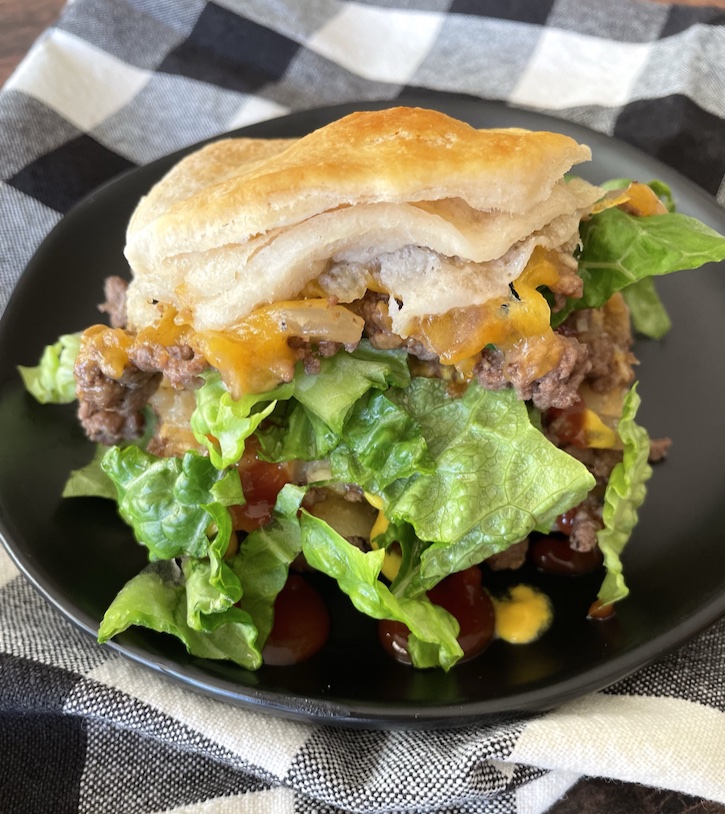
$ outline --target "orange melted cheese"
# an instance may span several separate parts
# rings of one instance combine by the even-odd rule
[[[551,253],[537,247],[523,272],[513,284],[516,294],[494,299],[482,305],[453,309],[443,314],[428,316],[418,320],[411,334],[437,354],[443,364],[459,366],[464,372],[473,365],[468,362],[489,344],[505,351],[517,348],[535,367],[538,378],[552,369],[561,357],[560,342],[550,327],[550,308],[544,297],[537,290],[537,286],[554,284],[560,276]]]
[[[359,341],[364,325],[363,320],[343,306],[333,305],[326,299],[319,298],[275,303],[258,309],[247,316],[233,330],[198,332],[191,337],[189,344],[206,358],[211,365],[219,370],[233,397],[238,398],[245,393],[258,393],[273,389],[279,382],[292,380],[298,355],[287,341],[292,337],[314,340],[340,341],[344,344],[354,344]]]
[[[221,372],[225,382],[234,398],[238,398],[244,393],[258,393],[270,390],[282,381],[291,381],[297,356],[288,343],[289,333],[275,319],[265,312],[254,312],[233,332],[207,331],[194,334],[190,345],[203,355],[210,364]]]
[[[94,325],[84,331],[81,338],[81,350],[84,356],[88,356],[96,362],[107,377],[114,379],[120,379],[128,362],[128,353],[133,343],[133,338],[122,329],[118,328],[112,328],[102,325]]]
[[[164,308],[159,322],[151,326],[141,329],[136,336],[135,344],[159,344],[165,347],[174,345],[187,344],[193,334],[193,329],[178,316],[177,310],[170,306]]]
[[[143,329],[134,338],[122,330],[96,326],[85,332],[85,341],[91,343],[95,355],[103,361],[105,373],[113,378],[121,377],[131,347],[148,343],[169,346],[188,344],[220,372],[233,397],[238,399],[245,393],[261,393],[292,379],[299,354],[287,341],[294,336],[313,341],[330,341],[353,345],[361,338],[364,320],[345,307],[321,297],[275,303],[261,307],[247,316],[231,330],[197,332],[170,307],[165,308],[156,324]],[[455,309],[416,320],[411,334],[439,356],[441,364],[454,367],[466,377],[471,374],[479,353],[488,345],[494,345],[505,353],[512,352],[528,367],[531,378],[538,378],[549,372],[558,362],[561,354],[561,339],[551,330],[549,305],[536,288],[543,285],[553,285],[559,278],[556,254],[537,246],[523,272],[514,282],[512,293],[481,305]]]
[[[629,213],[637,216],[644,217],[661,214],[667,214],[667,209],[657,195],[648,185],[637,182],[634,182],[627,187],[625,193],[627,197],[627,201],[620,204],[620,208]]]

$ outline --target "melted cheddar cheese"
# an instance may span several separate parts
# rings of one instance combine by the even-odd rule
[[[93,359],[99,366],[105,375],[116,380],[120,379],[129,360],[128,353],[133,344],[133,338],[121,328],[112,328],[102,325],[94,325],[84,331],[81,338],[81,353]]]
[[[456,365],[464,374],[472,369],[472,361],[486,345],[494,345],[504,352],[516,348],[535,369],[535,379],[550,371],[559,360],[561,353],[560,341],[550,326],[550,307],[537,287],[554,284],[560,277],[552,253],[537,247],[523,272],[512,285],[513,290],[509,296],[496,298],[482,305],[453,309],[441,315],[431,315],[417,320],[411,334],[439,356],[441,364]]]

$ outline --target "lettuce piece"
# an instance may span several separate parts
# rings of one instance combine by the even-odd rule
[[[275,599],[286,583],[290,564],[302,551],[301,532],[297,515],[304,492],[302,488],[288,484],[283,487],[276,501],[272,522],[248,535],[241,543],[238,553],[230,562],[230,566],[238,578],[242,587],[242,596],[238,606],[250,615],[258,631],[258,640],[260,647],[265,643],[273,624]]]
[[[180,567],[173,560],[154,564],[128,582],[121,590],[105,613],[98,632],[98,641],[102,644],[133,625],[173,635],[182,641],[191,654],[199,658],[228,659],[248,669],[257,670],[262,663],[261,652],[257,644],[257,630],[248,613],[236,607],[229,607],[222,613],[216,613],[203,629],[196,629],[188,624],[188,604],[201,604],[195,590],[193,568],[204,565],[199,561],[187,569],[186,583]],[[202,578],[199,582],[205,591],[209,582]]]
[[[234,400],[224,384],[218,372],[203,374],[205,382],[196,392],[196,407],[191,418],[191,427],[197,441],[208,450],[210,459],[214,466],[221,470],[237,462],[243,454],[246,440],[266,417],[273,411],[278,399],[288,399],[294,391],[294,385],[290,383],[283,384],[266,393],[245,395],[240,400]],[[254,408],[266,401],[266,406],[254,412]]]
[[[339,352],[332,357],[321,359],[320,374],[310,375],[298,371],[295,380],[294,397],[311,413],[321,420],[336,434],[340,434],[350,411],[359,398],[372,388],[386,390],[389,386],[404,387],[411,381],[405,352],[393,350],[376,350],[364,339],[352,353]]]
[[[622,294],[629,309],[633,328],[637,332],[644,336],[658,340],[664,337],[671,327],[671,321],[663,304],[658,295],[652,278],[644,278],[622,290]]]
[[[124,586],[105,614],[98,632],[99,641],[104,642],[131,626],[138,626],[173,635],[180,639],[191,654],[203,658],[230,659],[248,669],[256,670],[262,665],[262,649],[272,627],[275,599],[287,580],[289,565],[301,551],[301,535],[297,513],[305,490],[289,485],[280,492],[272,522],[264,528],[250,534],[243,540],[236,555],[229,561],[222,560],[231,528],[228,514],[218,502],[205,507],[216,519],[219,532],[209,546],[208,557],[182,557],[180,566],[172,559],[154,563]]]
[[[246,439],[256,430],[265,418],[271,418],[270,427],[259,433],[264,457],[269,460],[314,459],[324,457],[337,443],[341,430],[352,407],[370,388],[387,389],[388,385],[405,386],[410,380],[406,353],[399,351],[379,351],[364,341],[352,352],[339,352],[332,357],[320,359],[321,369],[319,374],[308,374],[299,366],[292,382],[283,384],[268,393],[246,395],[234,401],[217,372],[205,374],[205,383],[196,393],[197,405],[191,419],[191,426],[196,438],[209,452],[210,458],[217,468],[222,469],[236,462],[242,456]],[[294,395],[295,403],[277,406],[278,402],[290,400]],[[257,409],[265,401],[265,407]]]
[[[429,452],[418,423],[407,411],[386,397],[383,393],[375,392],[368,397],[358,400],[344,428],[343,441],[332,452],[330,460],[333,479],[345,483],[354,483],[366,490],[381,494],[388,485],[401,478],[408,478],[420,473],[431,474],[435,471],[435,464]]]
[[[410,581],[407,594],[425,591],[449,574],[468,567],[524,538],[532,530],[552,522],[561,513],[578,504],[595,484],[592,476],[581,463],[555,447],[531,424],[525,404],[519,401],[513,391],[489,392],[473,381],[462,398],[450,399],[444,381],[416,378],[406,390],[390,390],[387,395],[419,424],[436,469],[393,482],[382,493],[390,521],[410,523],[420,540],[435,541],[422,552],[419,579]]]
[[[356,608],[363,613],[375,619],[388,619],[404,623],[410,629],[409,650],[415,667],[440,666],[447,670],[461,658],[462,650],[457,641],[459,626],[454,617],[442,608],[431,603],[425,596],[415,599],[395,596],[379,577],[385,554],[383,549],[365,553],[349,543],[322,520],[302,511],[299,521],[302,535],[302,550],[307,561],[311,566],[335,579],[343,592],[348,595]]]
[[[110,447],[98,443],[95,448],[94,455],[88,463],[79,469],[71,471],[64,487],[62,497],[97,497],[117,500],[117,491],[113,482],[103,470],[101,465],[104,457]],[[144,410],[144,433],[142,437],[133,441],[124,442],[121,447],[134,445],[146,450],[148,443],[154,435],[157,423],[157,416],[151,407],[147,406]]]
[[[25,387],[41,404],[53,403],[58,404],[70,403],[76,399],[75,383],[73,368],[80,346],[80,333],[61,335],[56,343],[45,347],[38,365],[33,367],[17,366]]]
[[[633,216],[617,208],[610,208],[581,223],[580,232],[583,248],[579,257],[579,272],[584,282],[583,296],[579,299],[569,299],[562,310],[552,315],[552,324],[555,328],[574,311],[583,308],[599,308],[614,294],[643,279],[667,274],[681,270],[698,268],[706,263],[725,260],[725,238],[694,218],[677,213],[671,213],[646,217]]]
[[[228,516],[227,506],[244,503],[240,479],[235,471],[219,472],[206,457],[191,451],[182,458],[158,458],[133,445],[125,448],[112,447],[103,459],[102,468],[115,484],[117,490],[119,513],[132,528],[136,539],[148,548],[151,559],[168,559],[184,555],[203,557],[209,555],[210,546],[217,552],[225,552],[231,532],[231,523],[219,525],[223,516]]]
[[[641,335],[657,340],[662,338],[669,331],[671,324],[668,314],[656,291],[653,279],[648,276],[622,289],[622,293],[629,308],[633,327]],[[675,201],[670,187],[662,181],[654,180],[647,184],[658,197],[669,213],[676,212]],[[628,187],[633,181],[625,178],[611,180],[601,185],[603,189],[614,190]]]
[[[63,498],[78,497],[98,497],[117,500],[117,491],[115,485],[102,468],[102,461],[108,450],[106,446],[97,444],[92,458],[85,466],[71,471],[62,493]]]
[[[620,555],[638,520],[638,511],[646,495],[646,483],[653,472],[648,463],[650,440],[646,430],[635,423],[635,417],[640,404],[640,400],[635,384],[625,397],[622,414],[618,426],[618,432],[624,445],[623,460],[613,468],[606,488],[602,516],[604,528],[598,532],[598,544],[604,556],[604,562],[607,572],[598,595],[599,600],[606,605],[623,599],[629,592],[623,577]]]
[[[287,402],[280,402],[263,426],[258,428],[255,434],[260,443],[259,457],[267,461],[278,462],[292,460],[314,461],[326,458],[339,443],[340,437],[323,421],[294,399]]]

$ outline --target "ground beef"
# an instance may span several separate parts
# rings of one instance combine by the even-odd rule
[[[153,342],[146,342],[132,347],[129,353],[130,360],[138,369],[147,373],[163,373],[173,387],[177,389],[197,389],[203,382],[199,375],[208,368],[208,364],[203,356],[187,345],[178,345],[166,346]]]
[[[567,267],[562,265],[559,270],[561,275],[556,282],[549,285],[549,289],[554,296],[554,302],[552,305],[552,312],[556,313],[562,309],[566,304],[568,298],[578,299],[582,296],[583,290],[583,281],[576,268]]]
[[[334,356],[337,352],[343,348],[349,351],[355,350],[356,345],[343,346],[343,343],[323,340],[318,342],[310,341],[300,337],[290,337],[287,342],[289,347],[295,350],[298,361],[302,362],[304,369],[307,374],[314,375],[318,374],[321,369],[320,359]]]
[[[356,548],[363,552],[367,552],[372,550],[371,546],[369,542],[365,537],[359,536],[349,536],[344,538],[352,545]]]
[[[494,391],[506,388],[509,384],[504,371],[505,360],[502,352],[496,348],[492,347],[487,347],[481,352],[481,356],[474,370],[474,374],[481,385],[485,389]]]
[[[584,464],[599,483],[605,484],[608,480],[612,470],[616,464],[622,461],[622,451],[614,449],[582,448],[571,445],[566,445],[562,447],[564,451]]]
[[[650,450],[648,459],[650,463],[658,463],[662,461],[666,458],[672,443],[671,439],[667,437],[662,437],[664,438],[651,439],[650,444]]]
[[[79,402],[78,417],[89,439],[95,442],[109,445],[136,438],[142,434],[144,427],[143,409],[160,383],[161,374],[141,371],[133,364],[127,365],[120,378],[114,379],[104,373],[95,359],[85,352],[82,346],[75,363],[74,371]]]
[[[574,337],[588,348],[591,365],[585,380],[589,387],[595,392],[604,393],[629,387],[634,379],[633,365],[638,362],[631,351],[633,341],[628,310],[621,295],[614,295],[602,309],[582,309],[571,314],[561,327],[562,332]]]
[[[125,328],[127,323],[126,306],[126,297],[128,285],[127,281],[120,277],[114,275],[106,278],[104,285],[104,290],[105,302],[99,306],[99,311],[108,315],[110,323],[113,328]]]
[[[532,380],[526,376],[527,368],[523,359],[520,365],[516,360],[507,362],[502,351],[492,348],[485,348],[474,370],[474,374],[483,387],[490,390],[499,390],[512,384],[521,399],[531,400],[538,409],[545,410],[551,407],[564,408],[572,405],[577,400],[577,391],[589,369],[588,349],[573,337],[561,336],[562,353],[558,362],[554,368],[542,377]]]
[[[428,349],[419,341],[412,338],[403,339],[392,331],[392,325],[388,311],[388,295],[371,291],[367,291],[363,298],[350,304],[349,308],[363,318],[365,323],[365,334],[373,347],[383,350],[401,349],[423,361],[433,361],[438,359],[437,355]]]
[[[528,538],[514,544],[507,549],[501,552],[488,557],[485,562],[493,571],[505,570],[515,570],[521,567],[526,560],[529,544]]]
[[[589,494],[582,503],[569,513],[569,547],[577,551],[588,552],[597,547],[597,532],[603,528],[602,513],[602,498],[595,492]]]
[[[536,408],[543,410],[553,407],[562,409],[570,406],[577,400],[579,387],[590,369],[589,349],[574,338],[562,336],[562,354],[555,367],[544,376],[530,382],[517,380],[516,374],[512,374],[512,383],[523,400],[531,400]]]

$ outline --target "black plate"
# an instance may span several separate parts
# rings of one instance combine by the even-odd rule
[[[482,718],[548,708],[581,694],[604,687],[688,639],[725,612],[725,501],[725,433],[720,412],[725,396],[722,355],[725,348],[725,266],[671,276],[659,286],[675,326],[662,343],[638,342],[643,420],[653,436],[670,435],[674,443],[669,460],[656,469],[642,517],[623,559],[631,594],[608,623],[586,621],[585,613],[602,575],[570,580],[540,575],[531,570],[492,578],[493,589],[521,580],[539,586],[554,599],[555,624],[539,642],[521,648],[496,641],[482,657],[449,671],[417,672],[392,662],[378,647],[375,625],[352,610],[344,596],[328,593],[334,619],[332,635],[324,650],[309,662],[292,668],[264,667],[255,674],[229,664],[193,658],[173,639],[137,629],[118,637],[112,646],[128,657],[210,696],[288,717],[375,726],[450,726]],[[51,233],[30,263],[13,296],[0,326],[0,531],[10,555],[39,591],[76,624],[93,636],[104,611],[121,585],[144,565],[144,559],[110,502],[96,499],[59,499],[68,470],[83,465],[93,451],[74,421],[74,407],[40,406],[23,392],[14,365],[35,363],[44,344],[96,321],[104,276],[129,273],[122,255],[126,223],[139,198],[180,156],[181,152],[120,177],[77,206]],[[710,197],[666,166],[611,138],[538,114],[460,97],[425,95],[408,101],[437,108],[480,127],[505,126],[559,130],[591,145],[595,159],[581,173],[594,183],[612,177],[659,178],[672,185],[681,210],[723,231],[725,214]],[[389,106],[366,103],[305,112],[246,128],[243,134],[272,137],[299,136],[350,111]]]

